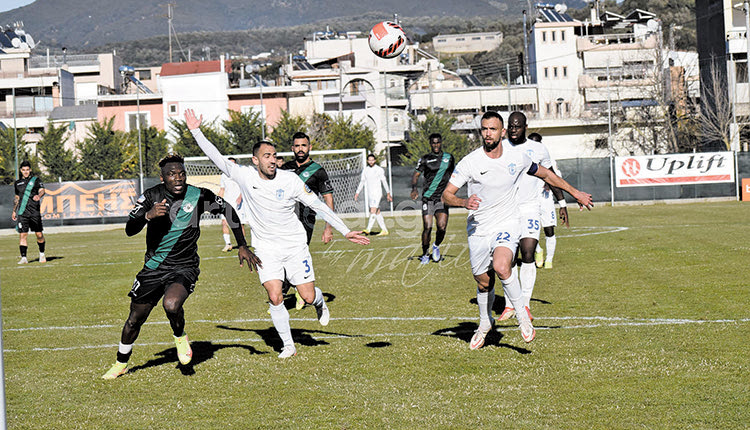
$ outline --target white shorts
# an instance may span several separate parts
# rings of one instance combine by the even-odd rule
[[[543,228],[552,226],[553,227],[557,225],[557,213],[556,215],[554,200],[552,192],[547,190],[543,190],[540,199],[540,212],[541,224]]]
[[[256,248],[255,253],[261,261],[262,267],[258,267],[258,272],[261,284],[276,279],[284,281],[285,277],[294,286],[306,283],[313,282],[315,278],[311,255],[309,249],[306,245],[301,247],[276,249],[273,248],[262,250]]]
[[[521,230],[520,225],[515,221],[498,224],[495,235],[482,236],[472,235],[468,237],[468,242],[471,266],[473,275],[480,275],[489,271],[492,267],[492,256],[496,247],[503,247],[508,249],[515,254],[520,238]]]
[[[368,208],[379,208],[380,206],[380,202],[382,198],[382,192],[377,192],[375,193],[370,193],[368,196]]]
[[[244,210],[244,205],[241,205],[241,208],[239,209],[236,208],[235,205],[230,204],[235,210],[237,214],[241,224],[247,224],[248,222],[248,215],[246,210]],[[222,220],[226,220],[225,214],[221,214],[220,217]]]
[[[537,240],[539,239],[541,227],[540,210],[540,206],[538,205],[520,206],[521,222],[521,238],[531,238]]]

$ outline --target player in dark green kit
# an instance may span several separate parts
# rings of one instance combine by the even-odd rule
[[[202,213],[224,214],[238,244],[240,267],[245,260],[251,270],[255,270],[261,261],[248,249],[238,216],[232,206],[208,189],[196,187],[187,184],[183,157],[176,155],[170,155],[159,161],[162,183],[145,191],[139,198],[126,223],[126,235],[131,236],[139,233],[147,224],[145,265],[137,275],[129,294],[131,298],[130,313],[123,327],[116,362],[101,378],[114,379],[127,372],[127,363],[132,352],[132,347],[152,309],[163,298],[163,306],[172,328],[179,361],[185,366],[191,361],[192,353],[187,336],[184,331],[185,322],[183,304],[193,291],[200,272],[197,244],[200,234],[199,221]]]
[[[12,219],[16,224],[16,229],[20,234],[19,246],[21,258],[17,264],[28,264],[27,253],[27,235],[30,230],[35,232],[39,251],[39,263],[46,263],[45,250],[46,242],[43,233],[43,228],[40,210],[41,197],[45,194],[45,187],[41,180],[35,176],[31,176],[31,164],[27,161],[23,161],[20,165],[21,178],[15,181],[14,185],[15,191],[14,205],[12,213]]]
[[[309,136],[302,132],[296,132],[293,136],[292,150],[294,154],[294,159],[278,167],[284,170],[294,171],[310,190],[317,195],[322,197],[327,206],[334,210],[333,188],[327,173],[321,165],[309,158],[311,148]],[[307,244],[310,244],[316,220],[316,212],[307,206],[297,202],[296,212],[307,233]],[[332,241],[332,227],[327,222],[322,235],[323,244]],[[304,308],[304,302],[297,293],[296,309]],[[283,295],[287,292],[292,285],[285,280],[283,287]]]
[[[429,136],[431,152],[422,156],[419,160],[411,182],[412,189],[411,198],[415,201],[418,195],[417,190],[418,179],[420,174],[424,175],[422,198],[422,215],[423,221],[422,244],[422,255],[420,259],[421,264],[428,264],[430,260],[430,254],[429,249],[434,216],[437,228],[435,241],[432,247],[432,261],[439,262],[441,258],[439,247],[445,236],[449,216],[448,211],[448,206],[442,202],[441,197],[455,167],[455,159],[451,154],[442,151],[442,136],[436,132]]]

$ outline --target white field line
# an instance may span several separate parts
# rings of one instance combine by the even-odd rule
[[[562,321],[592,321],[591,323],[580,325],[561,325],[553,327],[538,325],[536,330],[574,329],[627,326],[635,326],[639,327],[665,325],[704,324],[737,324],[750,322],[750,318],[734,319],[706,320],[660,318],[646,319],[601,316],[581,317],[569,316],[571,317],[554,317],[536,318],[537,323],[543,320]],[[473,321],[477,318],[473,317],[353,317],[333,318],[331,320],[354,321]],[[315,339],[379,338],[400,337],[424,337],[432,334],[432,332],[416,332],[404,333],[386,332],[351,335],[332,335],[314,336]],[[120,327],[120,324],[99,324],[97,325],[65,326],[14,328],[5,328],[3,332],[22,332],[48,330],[71,330],[113,328]],[[4,352],[55,351],[63,351],[108,348],[118,347],[117,343],[105,345],[79,345],[64,347],[38,347],[27,349],[5,349]],[[202,323],[211,324],[250,323],[270,323],[269,318],[242,319],[221,321],[209,320],[199,320],[189,321],[190,324]],[[262,338],[235,338],[233,339],[210,339],[215,343],[260,342]],[[496,332],[516,331],[518,326],[514,325],[496,327]],[[137,346],[147,346],[170,345],[174,342],[153,342],[149,343],[138,343]],[[167,325],[166,320],[157,322],[147,322],[146,325]],[[316,321],[311,318],[290,318],[291,321]],[[456,333],[447,331],[442,333],[448,335]]]

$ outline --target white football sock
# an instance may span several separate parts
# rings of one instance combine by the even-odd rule
[[[540,242],[537,242],[537,247],[536,245],[535,253],[539,253],[542,252],[542,249],[540,245]]]
[[[555,253],[557,238],[556,240],[556,236],[546,237],[546,244],[547,252],[546,261],[552,262]]]
[[[226,245],[230,245],[231,243],[230,239],[230,235],[228,234],[223,234],[223,237]]]
[[[522,291],[522,295],[524,306],[529,306],[530,301],[533,291],[535,283],[537,273],[537,269],[535,263],[533,262],[531,263],[522,263],[519,273],[520,273],[520,282]]]
[[[325,302],[324,299],[322,291],[317,287],[315,287],[315,297],[312,304],[314,307],[319,308],[324,305]]]
[[[516,273],[513,269],[511,272],[511,276],[506,279],[501,281],[503,285],[504,294],[506,299],[506,308],[510,304],[515,309],[517,318],[523,318],[526,314],[522,297],[521,286]]]
[[[133,347],[133,344],[124,344],[121,342],[119,343],[118,352],[122,354],[127,354],[131,352]]]
[[[285,347],[286,346],[293,345],[293,341],[289,321],[289,314],[283,302],[277,306],[270,304],[270,308],[272,321]]]
[[[374,224],[376,220],[376,215],[374,214],[370,214],[366,231],[371,231]]]
[[[479,311],[480,321],[480,326],[486,327],[491,325],[490,317],[490,313],[488,311],[489,296],[489,292],[483,292],[477,288],[477,302]]]
[[[381,229],[381,231],[386,231],[388,230],[385,224],[384,218],[382,214],[383,213],[380,213],[376,215],[376,217],[378,224]]]

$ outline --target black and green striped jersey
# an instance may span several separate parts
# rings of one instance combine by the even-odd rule
[[[37,176],[28,176],[30,177],[17,179],[14,184],[15,195],[19,197],[19,205],[17,211],[17,216],[32,217],[40,217],[40,201],[32,198],[38,194],[40,189],[44,189],[45,187],[42,181]]]
[[[298,175],[298,176],[312,192],[320,196],[333,193],[333,187],[326,171],[321,165],[314,161],[310,160],[306,163],[298,166],[294,159],[283,164],[280,169],[292,171]],[[308,244],[309,244],[312,231],[314,227],[316,218],[316,212],[310,208],[298,202],[296,210],[299,218],[308,233]]]
[[[455,167],[455,159],[451,154],[444,152],[437,154],[430,152],[419,159],[416,170],[422,173],[424,181],[422,195],[423,200],[431,200],[436,201],[440,200],[443,192]]]
[[[126,227],[126,235],[131,236],[137,234],[148,223],[146,238],[147,248],[144,261],[147,268],[154,269],[158,268],[167,269],[189,265],[197,267],[200,260],[197,251],[197,244],[200,234],[199,221],[202,213],[224,214],[229,222],[239,246],[246,245],[236,213],[232,207],[208,189],[188,185],[185,193],[180,196],[172,195],[163,183],[146,190],[139,198],[130,214]],[[168,216],[156,217],[147,222],[145,215],[155,204],[166,200],[169,210]]]

